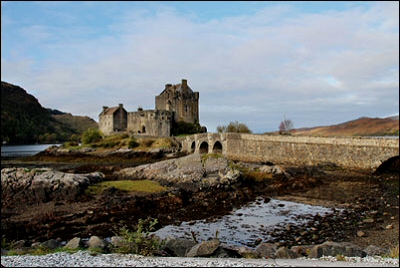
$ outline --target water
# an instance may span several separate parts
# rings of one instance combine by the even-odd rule
[[[18,157],[29,156],[34,155],[54,145],[60,146],[59,145],[61,144],[34,144],[32,145],[2,145],[1,148],[1,157]]]
[[[294,202],[271,199],[265,202],[263,198],[258,198],[257,200],[249,204],[231,212],[231,213],[222,217],[212,219],[200,220],[182,223],[178,226],[174,225],[168,225],[153,233],[164,239],[167,237],[193,239],[192,232],[199,242],[209,240],[207,239],[217,237],[223,243],[242,246],[243,245],[249,246],[254,245],[257,240],[261,239],[265,241],[271,238],[271,233],[277,226],[294,225],[301,225],[305,223],[317,214],[324,215],[332,212],[332,208],[308,205]]]

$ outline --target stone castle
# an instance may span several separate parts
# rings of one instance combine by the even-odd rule
[[[171,136],[172,130],[173,122],[182,122],[195,124],[199,124],[199,92],[193,92],[187,83],[187,79],[182,79],[181,84],[171,85],[173,84],[166,84],[164,89],[161,94],[155,97],[155,110],[143,110],[140,106],[136,112],[127,112],[121,103],[116,107],[111,107],[103,106],[103,110],[99,115],[99,130],[105,135],[109,135],[116,132],[126,132],[134,134],[142,134],[161,137]]]

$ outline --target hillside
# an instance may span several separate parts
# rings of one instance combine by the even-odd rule
[[[89,128],[96,129],[98,129],[98,123],[91,118],[87,116],[75,116],[70,113],[64,113],[60,114],[52,114],[52,115],[57,121],[66,125],[75,130],[79,133],[82,133]]]
[[[393,116],[395,117],[379,118],[374,118],[362,117],[358,119],[350,121],[335,125],[327,126],[321,126],[310,128],[300,128],[295,130],[291,135],[300,135],[323,136],[399,136],[399,116]]]
[[[15,144],[24,144],[58,142],[63,142],[71,139],[72,135],[80,135],[88,128],[98,128],[97,122],[87,117],[78,117],[58,111],[44,108],[35,97],[28,93],[21,87],[2,81],[1,84],[1,135],[2,143]]]

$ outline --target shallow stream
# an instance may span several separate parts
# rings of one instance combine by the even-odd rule
[[[174,225],[168,225],[153,233],[163,239],[169,236],[172,238],[182,238],[193,239],[194,236],[198,242],[204,241],[216,237],[223,243],[242,246],[243,245],[252,247],[256,245],[258,241],[268,241],[271,237],[271,235],[277,227],[301,225],[312,219],[317,214],[322,216],[332,212],[331,208],[303,204],[289,201],[285,201],[274,199],[269,199],[265,200],[261,197],[241,208],[235,209],[228,215],[202,220],[183,222],[178,226]]]

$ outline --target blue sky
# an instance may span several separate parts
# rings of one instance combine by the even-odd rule
[[[215,133],[217,126],[236,121],[245,123],[255,134],[278,130],[279,124],[284,118],[292,120],[294,128],[332,125],[363,117],[385,117],[399,114],[399,2],[308,1],[256,1],[252,2],[232,1],[193,1],[161,2],[155,1],[67,2],[1,1],[1,80],[21,87],[38,99],[42,106],[82,116],[88,116],[97,121],[103,106],[116,106],[121,102],[128,111],[136,111],[139,106],[145,109],[155,109],[155,96],[161,93],[166,83],[179,84],[185,78],[192,90],[200,92],[200,123]]]

